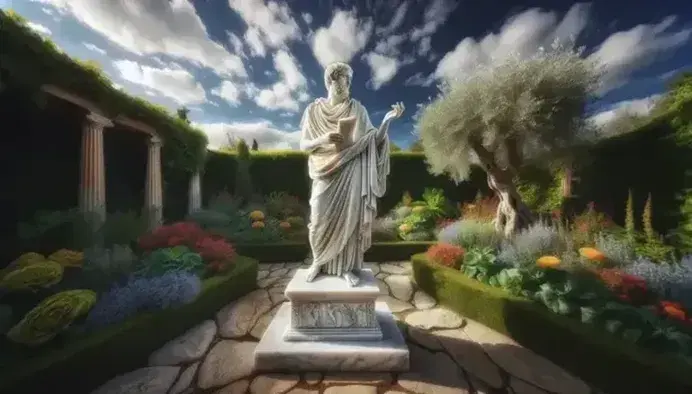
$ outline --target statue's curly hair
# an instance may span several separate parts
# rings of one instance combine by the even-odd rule
[[[348,76],[349,82],[352,80],[353,72],[352,68],[348,64],[341,62],[335,62],[330,64],[325,68],[324,79],[325,86],[328,87],[330,80],[334,80],[340,76],[344,74]]]

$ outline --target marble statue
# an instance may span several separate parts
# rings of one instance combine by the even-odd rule
[[[353,72],[348,64],[337,62],[326,67],[324,81],[328,94],[327,98],[318,98],[305,109],[301,122],[301,149],[309,153],[309,174],[312,181],[310,204],[309,240],[313,258],[306,279],[310,283],[320,274],[340,276],[352,287],[357,285],[365,251],[371,246],[371,235],[372,223],[376,216],[377,198],[384,195],[386,187],[386,178],[389,173],[389,141],[387,133],[391,121],[400,117],[405,109],[403,103],[396,103],[385,116],[379,129],[372,125],[365,107],[349,95]]]

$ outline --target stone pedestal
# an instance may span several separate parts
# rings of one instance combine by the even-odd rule
[[[360,272],[361,281],[358,286],[351,288],[339,277],[321,275],[309,284],[305,279],[308,269],[299,269],[286,287],[285,294],[289,300],[280,307],[255,350],[255,368],[260,371],[406,371],[409,367],[409,352],[403,337],[386,302],[376,302],[379,292],[376,280],[369,269]]]

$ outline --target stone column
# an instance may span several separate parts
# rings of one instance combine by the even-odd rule
[[[568,198],[572,197],[572,191],[573,173],[573,169],[571,165],[567,165],[564,170],[564,177],[562,181],[562,189],[564,198]]]
[[[89,113],[86,117],[83,124],[82,137],[80,174],[79,207],[82,213],[89,215],[94,215],[95,225],[105,220],[106,210],[106,187],[103,131],[105,127],[112,127],[113,123],[108,119],[100,115],[93,113]]]
[[[149,141],[148,146],[148,151],[147,172],[145,190],[145,208],[147,212],[149,220],[149,227],[152,229],[162,224],[162,210],[163,206],[162,195],[161,149],[162,141],[158,136],[152,136]]]
[[[199,170],[192,174],[190,181],[188,197],[188,213],[192,213],[201,209],[202,204],[201,185],[201,171]]]

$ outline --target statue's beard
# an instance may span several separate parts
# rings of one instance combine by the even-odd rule
[[[334,102],[339,103],[344,101],[349,98],[349,92],[348,88],[340,85],[332,84],[329,89],[329,94],[330,98],[332,98]]]

